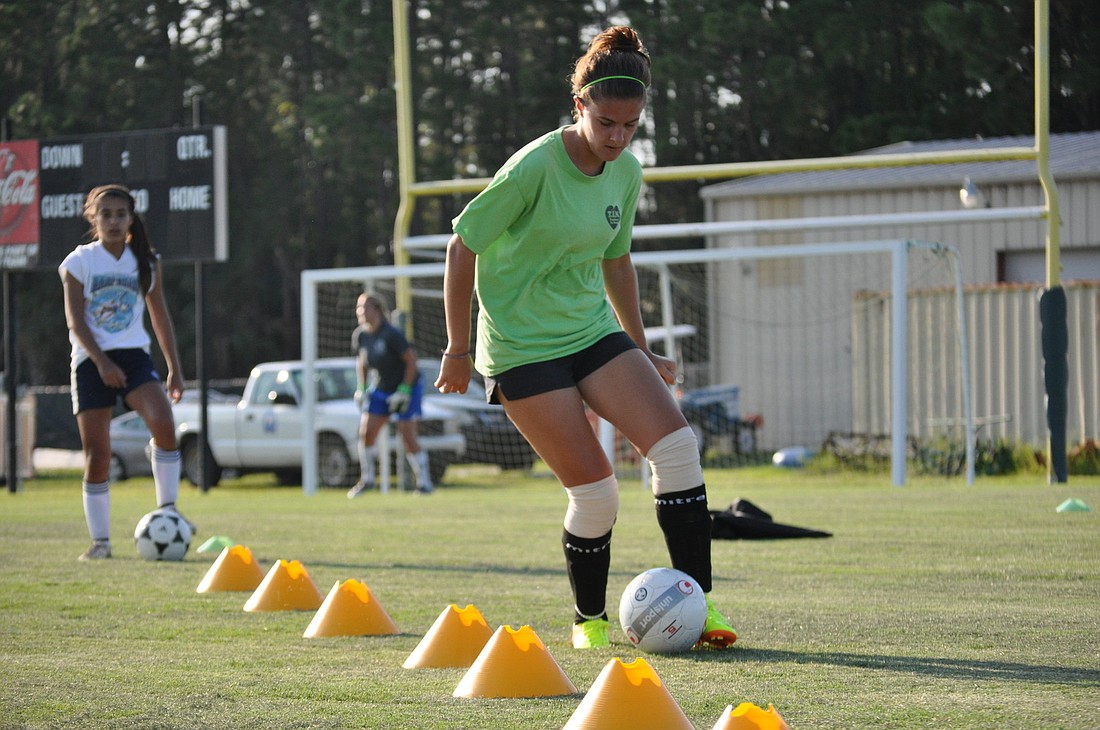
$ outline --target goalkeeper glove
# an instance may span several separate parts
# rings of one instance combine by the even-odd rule
[[[387,405],[390,412],[400,414],[405,412],[409,407],[411,398],[411,386],[402,383],[393,394],[389,395],[386,400]]]

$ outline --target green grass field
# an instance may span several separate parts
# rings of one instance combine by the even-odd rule
[[[150,480],[133,480],[112,486],[114,559],[92,564],[75,560],[87,544],[77,473],[53,473],[26,482],[22,494],[3,493],[0,522],[0,727],[194,728],[311,727],[515,729],[562,728],[609,659],[639,656],[616,629],[611,649],[577,653],[566,643],[572,607],[559,542],[565,498],[551,478],[455,470],[436,495],[371,494],[350,503],[339,490],[308,497],[261,476],[226,483],[205,495],[185,486],[180,506],[201,528],[193,548],[212,535],[226,535],[251,548],[265,571],[278,559],[301,560],[323,594],[349,577],[365,582],[402,631],[396,636],[304,639],[313,612],[243,612],[249,593],[195,593],[216,555],[191,552],[182,564],[140,561],[129,537],[139,517],[154,506]],[[645,657],[696,728],[709,730],[730,703],[774,704],[792,728],[1098,728],[1100,716],[1100,478],[1080,477],[1058,486],[1035,476],[965,482],[915,479],[905,488],[891,487],[888,476],[814,476],[765,468],[708,471],[712,509],[747,497],[782,522],[834,532],[833,538],[771,541],[714,541],[715,598],[742,635],[733,650]],[[476,605],[492,627],[531,625],[581,693],[542,699],[456,699],[451,696],[464,669],[406,670],[400,665],[449,603]],[[650,499],[636,481],[624,481],[613,555],[609,607],[635,573],[667,562]],[[1083,499],[1095,511],[1059,514],[1054,509],[1069,496]]]

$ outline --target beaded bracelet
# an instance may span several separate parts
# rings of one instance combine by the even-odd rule
[[[461,353],[450,353],[445,350],[440,351],[444,357],[448,358],[457,359],[461,359],[465,358],[469,356],[469,350],[465,352]]]

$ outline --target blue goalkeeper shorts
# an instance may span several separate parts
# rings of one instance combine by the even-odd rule
[[[364,403],[364,412],[372,415],[387,416],[394,416],[397,420],[402,421],[418,418],[422,415],[422,403],[424,390],[422,381],[418,380],[411,390],[408,408],[402,413],[391,414],[386,400],[394,391],[387,392],[379,389],[373,389],[369,391],[368,398]]]

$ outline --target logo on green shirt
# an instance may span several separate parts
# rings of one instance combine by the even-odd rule
[[[616,229],[621,221],[621,211],[617,205],[609,205],[605,211],[605,216],[612,229]]]

